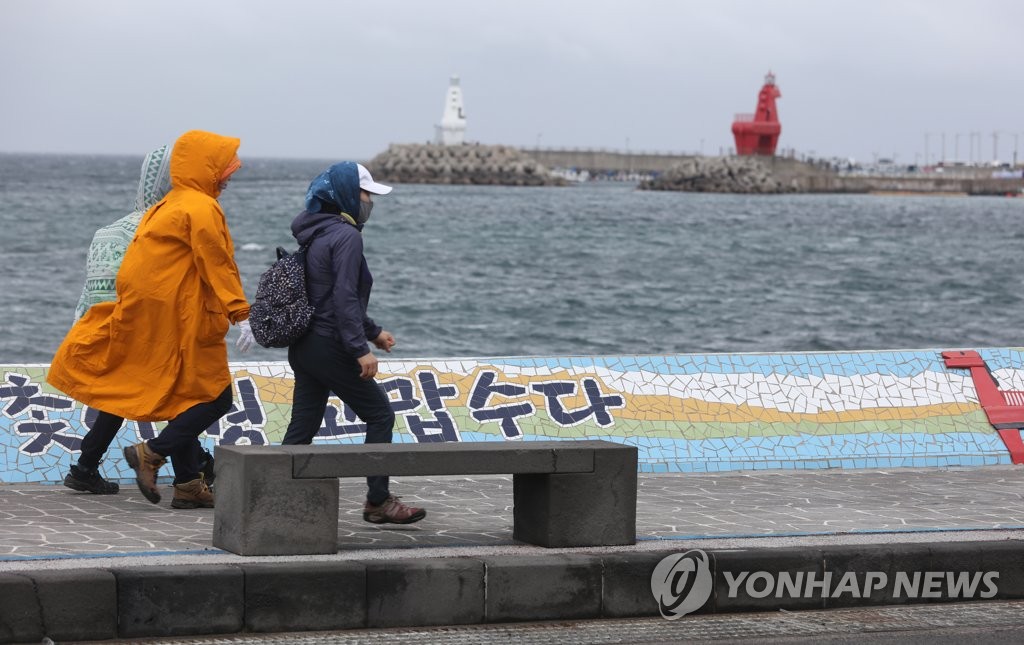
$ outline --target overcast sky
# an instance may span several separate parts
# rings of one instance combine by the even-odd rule
[[[752,112],[765,74],[772,70],[783,95],[777,104],[783,128],[779,146],[805,154],[858,158],[893,157],[906,164],[923,159],[927,140],[932,161],[939,158],[945,132],[946,156],[993,158],[993,132],[998,132],[999,157],[1012,161],[1015,138],[1024,140],[1024,3],[1019,0],[546,0],[491,1],[389,0],[0,0],[0,151],[141,154],[189,129],[207,129],[242,138],[242,156],[368,159],[393,142],[425,142],[433,137],[450,75],[460,75],[468,120],[467,138],[481,143],[717,153],[733,144],[730,128],[734,113]]]

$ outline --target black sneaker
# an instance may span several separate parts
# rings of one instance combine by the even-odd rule
[[[118,483],[108,481],[103,478],[96,469],[89,469],[81,467],[77,465],[72,465],[69,474],[66,475],[63,484],[67,487],[77,491],[88,492],[96,494],[116,494],[120,491]]]
[[[210,451],[203,449],[204,456],[201,464],[200,471],[203,475],[207,487],[212,488],[215,479],[214,468],[214,458]]]

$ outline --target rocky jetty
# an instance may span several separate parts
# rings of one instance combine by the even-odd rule
[[[566,180],[551,174],[549,170],[516,148],[508,146],[466,143],[459,145],[421,144],[393,144],[385,151],[366,164],[371,173],[382,181],[398,183],[455,184],[531,186],[566,185]]]
[[[773,171],[757,157],[694,157],[674,165],[654,179],[642,182],[638,188],[645,190],[660,190],[694,192],[733,193],[778,193],[798,191],[799,187],[792,182],[785,182],[779,179]]]

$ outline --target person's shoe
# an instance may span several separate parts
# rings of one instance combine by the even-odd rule
[[[209,451],[203,450],[204,455],[204,460],[201,465],[200,471],[204,478],[206,485],[212,489],[215,480],[214,465],[214,457]]]
[[[171,508],[182,509],[209,508],[214,508],[214,496],[205,481],[204,476],[201,472],[197,479],[181,484],[174,484],[174,494],[171,504]]]
[[[99,474],[98,469],[90,469],[76,465],[72,465],[69,472],[64,479],[63,484],[67,487],[77,491],[89,492],[95,494],[105,495],[110,494],[117,494],[119,491],[119,485],[114,482],[110,482],[106,480]]]
[[[156,484],[157,473],[160,467],[166,463],[166,459],[149,449],[148,444],[144,441],[124,448],[124,455],[130,467],[136,471],[136,482],[140,491],[149,502],[156,504],[160,502],[161,497]]]
[[[368,522],[376,524],[394,523],[399,524],[408,524],[416,522],[424,518],[426,514],[426,510],[409,506],[401,502],[398,497],[391,495],[381,505],[371,505],[368,500],[364,505],[363,519]]]

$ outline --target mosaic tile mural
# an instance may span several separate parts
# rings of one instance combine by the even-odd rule
[[[1007,444],[986,417],[968,369],[947,368],[938,350],[879,352],[474,359],[382,361],[379,381],[388,392],[397,416],[395,441],[416,442],[605,438],[638,446],[641,472],[711,472],[742,469],[818,468],[876,468],[1011,464]],[[0,365],[0,483],[61,482],[95,413],[44,384],[47,365]],[[233,410],[201,437],[205,444],[279,444],[290,415],[292,375],[286,362],[267,363],[233,363],[235,399]],[[1024,349],[977,350],[1002,390],[1024,390]],[[337,398],[330,399],[317,442],[363,442],[364,425]],[[163,424],[128,422],[116,440],[101,471],[110,478],[131,480],[119,447],[156,434]]]

